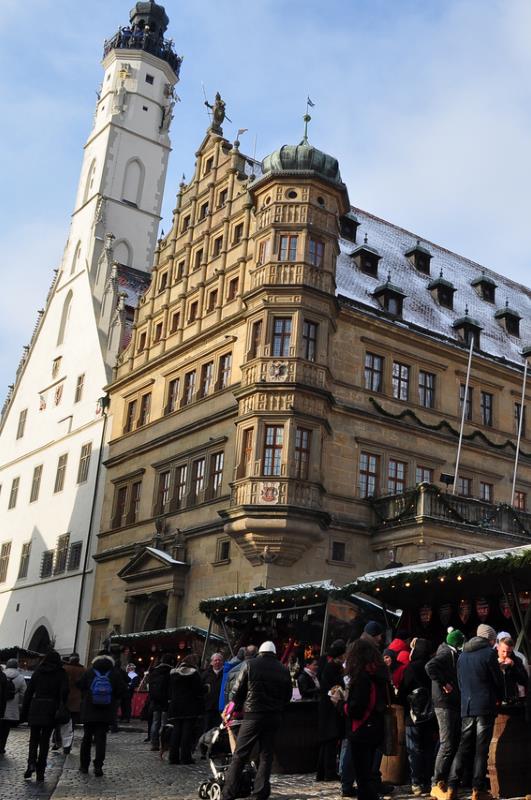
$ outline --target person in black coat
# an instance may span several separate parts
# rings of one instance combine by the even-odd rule
[[[310,659],[306,664],[303,670],[297,677],[297,684],[302,700],[318,700],[320,693],[320,686],[317,674],[319,667],[319,663],[318,659]]]
[[[127,689],[122,679],[116,671],[113,658],[105,653],[100,653],[92,662],[91,667],[82,675],[77,684],[82,693],[80,717],[84,727],[84,732],[80,748],[80,773],[88,773],[91,757],[91,748],[93,740],[95,746],[94,769],[94,775],[100,778],[103,774],[103,767],[106,751],[106,740],[108,729],[115,719],[117,706]],[[106,683],[111,691],[104,693],[104,697],[97,697],[95,682],[102,681],[100,685],[103,689]]]
[[[412,795],[419,796],[430,788],[435,755],[435,748],[437,740],[437,724],[431,701],[431,680],[425,669],[434,649],[428,639],[418,638],[413,641],[410,662],[404,671],[397,698],[405,707],[405,723],[406,745],[411,775]]]
[[[346,650],[346,646],[344,640],[337,640],[332,643],[325,658],[321,663],[318,673],[319,686],[318,727],[319,752],[317,762],[316,781],[330,781],[337,780],[337,754],[339,742],[343,735],[343,722],[339,708],[332,702],[328,693],[333,687],[338,686],[344,688],[343,673],[343,662]]]
[[[60,706],[66,706],[69,692],[69,682],[60,655],[52,649],[44,658],[31,677],[24,698],[21,716],[21,720],[27,720],[30,727],[30,736],[27,768],[24,774],[24,779],[30,779],[35,770],[38,783],[44,781],[44,777],[51,735],[57,722],[56,716]]]
[[[269,640],[260,645],[258,656],[245,662],[239,673],[230,698],[236,712],[242,710],[244,714],[231,764],[227,773],[222,796],[223,800],[232,800],[239,796],[239,784],[243,769],[253,749],[258,745],[258,755],[259,763],[254,783],[253,796],[257,800],[266,800],[270,794],[270,776],[273,758],[273,750],[275,737],[282,720],[282,713],[291,700],[292,694],[291,678],[288,669],[277,660],[275,644]]]
[[[360,638],[349,647],[346,660],[345,673],[349,689],[346,707],[347,719],[347,729],[357,787],[357,800],[379,800],[378,777],[374,767],[376,753],[383,747],[384,733],[384,714],[387,703],[386,669],[381,654],[370,642]]]
[[[204,695],[203,686],[200,675],[196,667],[196,658],[192,655],[186,655],[176,668],[171,670],[169,678],[169,701],[168,718],[173,726],[169,754],[169,764],[193,764],[192,751],[196,721],[204,712]]]
[[[151,670],[148,677],[150,711],[152,715],[152,719],[149,732],[151,744],[151,749],[155,751],[159,750],[160,742],[160,730],[166,724],[170,689],[170,675],[173,660],[171,654],[164,654],[161,659],[160,663]]]
[[[495,648],[496,632],[490,626],[482,624],[477,627],[477,635],[465,644],[457,665],[457,671],[461,697],[461,730],[459,747],[453,760],[448,780],[448,790],[446,794],[437,787],[432,788],[432,797],[442,800],[455,800],[459,783],[467,765],[473,755],[472,800],[491,800],[490,792],[486,791],[486,777],[489,747],[493,732],[497,703],[502,697],[502,677]]]
[[[201,675],[205,699],[204,723],[203,732],[206,732],[212,728],[220,724],[221,718],[219,708],[219,701],[223,676],[223,670],[224,660],[222,654],[218,653],[214,653],[211,658],[209,667]]]
[[[506,636],[501,638],[498,634],[497,650],[498,658],[498,663],[502,674],[503,690],[503,701],[510,704],[515,702],[520,698],[519,686],[522,686],[526,691],[528,680],[528,673],[522,661],[514,651],[514,642],[510,636]]]
[[[457,675],[457,665],[459,654],[465,642],[465,636],[460,630],[450,629],[445,641],[439,647],[435,655],[426,665],[426,672],[432,683],[432,700],[439,730],[439,747],[435,761],[432,786],[438,786],[444,792],[447,788],[447,781],[452,761],[459,743],[461,721],[460,710],[460,694]]]

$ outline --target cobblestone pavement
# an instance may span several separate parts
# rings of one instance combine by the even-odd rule
[[[35,780],[29,781],[24,781],[23,776],[27,762],[29,734],[29,729],[25,726],[21,728],[12,729],[9,734],[5,755],[0,755],[0,800],[28,800],[33,797],[39,800],[47,800],[51,798],[60,776],[65,757],[59,752],[50,751],[44,784],[36,784]]]
[[[174,766],[160,760],[159,754],[149,750],[149,745],[143,742],[145,734],[135,730],[122,730],[117,734],[109,734],[107,741],[107,755],[103,778],[95,778],[91,769],[88,776],[78,772],[81,729],[77,729],[72,753],[67,757],[51,752],[45,783],[41,788],[22,779],[27,753],[28,729],[25,727],[12,732],[8,745],[8,753],[0,763],[0,800],[27,800],[32,797],[41,800],[197,800],[199,783],[210,774],[206,760],[189,766]],[[339,784],[314,783],[313,775],[272,775],[272,800],[340,800]],[[405,800],[405,796],[394,793],[393,800]]]

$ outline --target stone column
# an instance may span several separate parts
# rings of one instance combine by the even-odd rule
[[[134,632],[135,616],[136,602],[136,598],[132,597],[124,597],[125,608],[122,629],[123,633],[130,633]]]
[[[166,620],[166,628],[178,627],[178,621],[180,601],[180,595],[176,590],[172,589],[167,592],[168,602]]]

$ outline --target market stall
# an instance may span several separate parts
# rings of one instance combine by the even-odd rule
[[[259,644],[268,639],[275,642],[280,660],[289,667],[294,685],[298,674],[308,659],[325,653],[332,641],[339,638],[349,641],[359,636],[368,620],[377,620],[385,627],[391,628],[401,614],[390,608],[386,608],[377,600],[360,593],[343,594],[331,580],[266,589],[259,588],[251,592],[207,599],[201,602],[200,610],[208,616],[210,633],[216,627],[225,636],[232,654],[242,645]],[[298,701],[290,704],[277,741],[274,771],[284,773],[305,773],[315,770],[318,749],[317,734],[317,703],[313,701]]]

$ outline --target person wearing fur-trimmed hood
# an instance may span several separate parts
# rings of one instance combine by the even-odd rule
[[[106,653],[100,653],[93,660],[90,668],[85,671],[77,683],[78,688],[82,691],[81,710],[81,718],[84,728],[84,733],[80,748],[80,773],[88,773],[91,757],[92,740],[95,746],[94,769],[94,774],[97,778],[102,776],[106,750],[106,739],[109,726],[115,718],[116,707],[123,694],[124,687],[114,668],[114,659]]]

